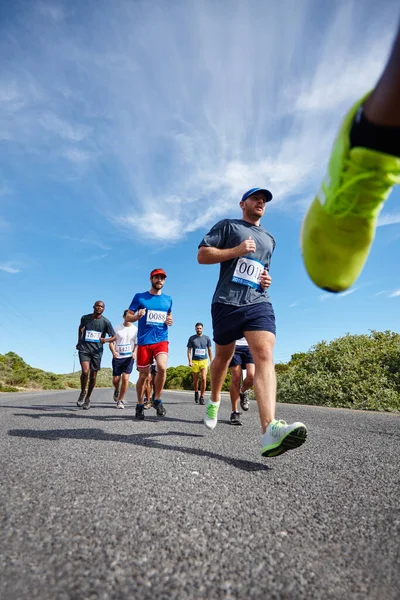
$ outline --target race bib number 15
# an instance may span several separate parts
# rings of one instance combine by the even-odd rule
[[[167,312],[165,311],[152,310],[148,310],[146,314],[146,321],[147,325],[157,325],[164,324],[167,316]]]
[[[260,290],[261,288],[259,281],[261,275],[264,270],[264,265],[260,261],[246,257],[241,257],[238,261],[231,281],[233,282]]]

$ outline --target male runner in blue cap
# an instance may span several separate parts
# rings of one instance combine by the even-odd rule
[[[222,387],[230,361],[234,353],[236,340],[245,337],[255,364],[254,389],[258,405],[262,431],[261,450],[263,456],[276,456],[301,445],[307,438],[307,429],[303,423],[288,424],[275,419],[276,389],[276,378],[273,359],[273,351],[275,340],[275,315],[267,290],[271,282],[269,271],[271,257],[275,247],[275,238],[260,226],[260,221],[264,214],[266,203],[272,199],[271,191],[260,188],[252,188],[241,198],[242,219],[226,219],[217,223],[203,239],[199,245],[198,260],[200,264],[220,264],[220,275],[212,301],[212,311],[213,329],[216,354],[211,366],[211,398],[207,404],[204,422],[209,429],[214,429],[216,425]]]

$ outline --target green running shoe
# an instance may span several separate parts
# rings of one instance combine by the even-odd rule
[[[213,429],[216,427],[217,423],[218,412],[220,404],[221,403],[212,403],[210,399],[207,404],[204,419],[204,423],[208,429]]]
[[[287,451],[301,446],[307,440],[307,428],[303,423],[299,422],[288,424],[282,420],[273,420],[268,426],[265,433],[261,437],[261,455],[267,457],[275,457]]]
[[[356,103],[346,116],[336,138],[328,168],[328,173],[323,182],[320,190],[307,212],[302,224],[301,245],[305,267],[312,281],[321,288],[333,292],[344,291],[356,281],[368,256],[375,233],[377,218],[393,186],[400,183],[400,158],[370,149],[359,147],[350,148],[350,132],[353,121],[358,109],[367,99],[367,95]]]

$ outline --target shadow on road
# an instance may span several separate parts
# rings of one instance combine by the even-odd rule
[[[134,411],[128,412],[118,410],[113,407],[114,409],[111,414],[103,415],[99,415],[92,412],[83,411],[82,409],[75,408],[65,409],[65,412],[52,412],[44,411],[38,414],[17,413],[13,413],[13,416],[23,416],[24,418],[39,419],[47,417],[53,418],[74,419],[85,419],[95,421],[109,422],[116,421],[131,420],[136,422]],[[158,421],[169,422],[177,422],[193,424],[202,423],[202,420],[190,420],[167,416],[163,417],[156,416],[153,409],[150,414],[147,410],[145,418],[146,422],[154,422]]]
[[[266,471],[271,469],[267,465],[228,457],[204,450],[192,448],[164,444],[154,439],[159,437],[173,436],[195,438],[202,438],[202,435],[171,431],[167,432],[147,433],[127,435],[107,433],[100,429],[67,429],[45,430],[29,430],[31,429],[11,430],[8,432],[10,436],[19,437],[33,438],[51,441],[56,441],[61,439],[86,440],[96,440],[100,441],[128,443],[139,446],[182,453],[203,458],[206,457],[223,462],[244,471]]]

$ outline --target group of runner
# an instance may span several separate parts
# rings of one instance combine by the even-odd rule
[[[267,189],[253,188],[244,194],[240,202],[242,219],[226,219],[216,224],[199,244],[198,259],[199,264],[221,264],[220,276],[212,302],[213,335],[215,344],[215,357],[213,358],[210,338],[203,334],[203,324],[199,322],[195,324],[195,335],[190,336],[187,345],[187,357],[193,373],[195,403],[206,405],[204,420],[206,427],[213,430],[216,425],[222,387],[229,367],[233,376],[230,391],[232,406],[230,422],[234,425],[242,425],[238,405],[245,411],[249,409],[248,392],[253,384],[260,415],[262,434],[261,443],[263,456],[275,456],[303,443],[308,435],[303,423],[288,424],[275,419],[276,381],[273,360],[273,349],[275,341],[275,316],[267,290],[271,282],[268,271],[275,242],[274,237],[259,225],[267,204],[273,197]],[[162,393],[165,382],[168,356],[168,328],[173,325],[172,298],[162,292],[167,276],[163,269],[154,269],[150,274],[150,290],[135,295],[129,307],[123,314],[123,323],[114,329],[109,320],[102,316],[106,305],[101,301],[96,301],[93,314],[83,316],[79,325],[77,347],[82,368],[81,389],[77,405],[86,410],[90,408],[90,399],[99,369],[104,344],[109,342],[112,355],[114,398],[118,408],[123,408],[130,375],[135,361],[139,376],[136,384],[137,400],[135,417],[143,421],[150,400],[149,383],[152,365],[156,366],[152,404],[159,418],[167,414],[162,399]],[[205,403],[205,393],[209,360],[211,377],[211,398]],[[244,368],[247,376],[241,381]]]
[[[205,404],[204,397],[208,364],[210,359],[211,396],[205,407],[204,424],[212,430],[217,424],[222,386],[229,366],[232,373],[231,399],[232,405],[231,424],[240,425],[239,400],[243,411],[248,408],[248,390],[253,384],[261,425],[261,452],[263,456],[275,457],[304,443],[307,437],[307,428],[301,421],[290,424],[275,418],[276,396],[276,378],[273,360],[276,328],[274,311],[268,293],[271,282],[269,270],[276,239],[259,225],[266,206],[272,199],[271,191],[263,188],[253,188],[242,196],[240,203],[242,214],[240,219],[225,219],[214,225],[199,244],[197,259],[200,264],[220,264],[220,273],[211,308],[215,354],[213,359],[210,339],[203,335],[202,323],[196,323],[196,335],[189,338],[187,348],[189,364],[192,368],[196,403]],[[399,30],[388,62],[375,88],[358,101],[345,117],[334,146],[326,177],[303,222],[301,244],[304,263],[310,277],[319,287],[335,292],[347,289],[358,277],[366,260],[374,237],[378,215],[393,186],[400,181],[400,34]],[[145,398],[151,365],[155,362],[157,370],[154,380],[154,407],[158,416],[166,416],[161,396],[165,381],[168,353],[168,329],[173,323],[171,298],[161,292],[167,276],[163,269],[155,269],[150,274],[151,290],[134,296],[130,306],[124,313],[124,322],[115,332],[109,320],[103,318],[104,302],[96,301],[93,314],[83,316],[79,328],[77,346],[82,367],[81,392],[77,404],[88,410],[101,359],[103,344],[108,343],[113,354],[114,400],[123,405],[136,351],[138,372],[136,418],[144,419]],[[246,379],[241,383],[241,369],[246,366]],[[138,321],[138,331],[131,325]]]

